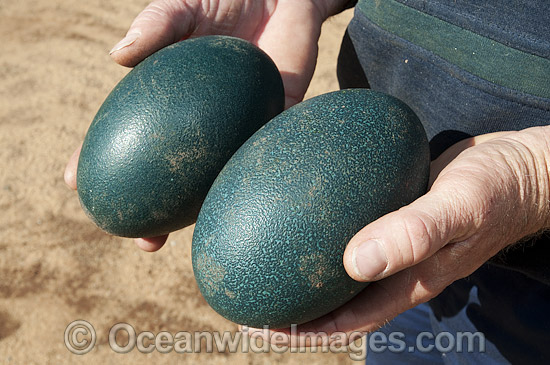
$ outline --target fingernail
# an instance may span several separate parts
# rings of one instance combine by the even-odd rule
[[[118,51],[125,47],[129,46],[135,42],[141,35],[141,32],[133,32],[128,34],[112,48],[109,54],[113,54],[113,53]]]
[[[384,271],[387,266],[387,258],[380,242],[376,240],[369,240],[359,245],[353,249],[352,258],[352,262],[355,273],[364,280],[371,280]]]

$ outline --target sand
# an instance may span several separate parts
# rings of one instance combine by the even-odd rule
[[[236,331],[236,326],[218,315],[209,307],[199,293],[193,277],[190,259],[190,245],[193,226],[171,234],[168,244],[156,254],[140,251],[130,239],[111,237],[96,228],[81,210],[76,194],[64,185],[63,172],[67,159],[83,138],[95,113],[111,89],[129,70],[111,61],[108,51],[124,34],[131,21],[148,2],[141,0],[118,1],[92,0],[82,2],[63,0],[30,0],[10,1],[0,0],[0,319],[0,364],[165,364],[169,363],[266,364],[345,364],[353,362],[346,354],[276,353],[208,352],[203,348],[201,353],[141,353],[136,349],[126,354],[115,353],[109,346],[108,333],[113,324],[124,322],[132,325],[138,333],[143,331],[176,333],[180,331]],[[335,63],[341,37],[351,16],[349,11],[329,20],[323,29],[318,67],[307,97],[337,89]],[[64,346],[64,331],[70,322],[84,319],[94,326],[98,337],[95,347],[86,355],[74,355]]]

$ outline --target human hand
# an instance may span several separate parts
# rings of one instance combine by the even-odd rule
[[[136,18],[130,27],[125,38],[115,45],[111,51],[111,55],[115,61],[122,65],[132,67],[151,54],[164,47],[186,38],[215,34],[236,36],[248,40],[262,49],[273,59],[281,74],[285,90],[285,104],[287,108],[301,101],[312,77],[316,62],[318,50],[317,44],[323,21],[330,16],[342,10],[347,0],[194,0],[156,0],[147,6]],[[80,151],[80,146],[73,154],[68,163],[65,172],[65,180],[68,186],[76,190],[76,173]],[[155,251],[161,248],[167,238],[166,236],[137,239],[138,246],[147,251]]]
[[[335,338],[330,336],[337,332],[339,341],[358,331],[364,333],[374,331],[401,313],[436,296],[453,282],[467,276],[500,251],[526,237],[547,228],[550,223],[549,205],[550,191],[549,169],[550,153],[550,126],[531,128],[517,132],[500,132],[467,139],[456,144],[443,153],[431,166],[431,187],[428,193],[409,205],[386,215],[366,226],[351,239],[344,254],[344,265],[351,278],[360,281],[373,281],[359,295],[341,307],[325,316],[297,327],[291,334],[289,329],[276,330],[289,337],[292,346],[305,345],[312,340],[311,332],[319,334],[314,339],[319,344],[329,342]],[[274,335],[263,330],[248,330],[251,334],[269,339]]]

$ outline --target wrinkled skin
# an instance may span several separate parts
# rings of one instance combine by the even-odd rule
[[[362,229],[351,239],[344,256],[344,265],[349,275],[359,281],[373,281],[365,290],[351,301],[328,315],[297,327],[296,332],[318,332],[317,342],[332,341],[331,335],[337,333],[347,334],[374,331],[399,314],[438,295],[451,283],[470,274],[498,252],[526,237],[549,227],[549,197],[550,127],[535,127],[519,131],[501,132],[479,136],[462,141],[445,151],[431,166],[431,187],[428,193],[411,204],[381,218]],[[302,100],[313,73],[321,24],[327,17],[338,12],[346,1],[339,0],[297,1],[293,0],[237,1],[164,0],[151,3],[136,19],[128,32],[129,38],[113,47],[112,56],[116,62],[126,66],[133,66],[153,52],[185,37],[212,34],[234,35],[252,41],[272,57],[282,74],[286,95],[286,108]],[[67,166],[64,179],[71,188],[76,189],[76,168],[80,149],[76,149]],[[147,251],[157,251],[165,243],[167,236],[137,239],[138,246]],[[246,329],[249,334],[271,338],[274,332]],[[304,345],[299,337],[284,336],[294,345]],[[374,240],[369,249],[359,249],[369,240]],[[289,334],[289,329],[281,329],[282,334]]]

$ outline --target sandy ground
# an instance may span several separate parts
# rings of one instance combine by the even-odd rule
[[[0,0],[0,337],[0,364],[73,364],[86,363],[109,364],[173,363],[262,364],[346,364],[352,362],[347,354],[275,353],[256,354],[252,353],[207,352],[181,354],[141,353],[136,349],[126,354],[116,354],[108,345],[108,331],[115,323],[130,323],[138,333],[144,331],[176,333],[180,331],[236,331],[236,326],[222,318],[209,307],[199,293],[193,277],[190,258],[191,227],[172,234],[168,243],[159,253],[149,254],[137,249],[131,240],[108,236],[93,225],[80,208],[76,194],[63,185],[63,172],[67,159],[83,137],[95,113],[109,92],[128,70],[114,63],[107,52],[124,34],[131,21],[148,2],[144,0],[117,1],[93,0],[82,2],[66,0]],[[318,68],[307,97],[337,89],[335,63],[340,40],[351,15],[349,11],[328,21],[324,27]],[[97,345],[86,355],[72,355],[64,345],[64,331],[68,324],[77,319],[85,319],[93,325],[97,334]]]

